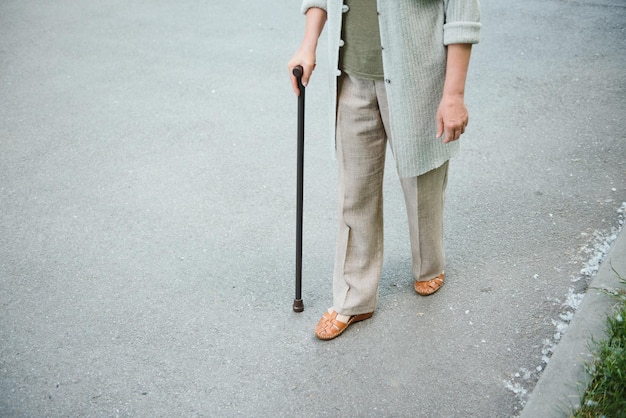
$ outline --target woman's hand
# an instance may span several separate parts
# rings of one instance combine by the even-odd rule
[[[297,80],[293,73],[293,69],[299,65],[303,68],[302,80],[302,84],[306,86],[315,67],[316,58],[315,49],[307,48],[305,46],[301,46],[288,63],[288,67],[290,75],[292,87],[298,97],[300,92]]]
[[[453,97],[444,95],[440,103],[437,113],[437,131],[436,138],[442,138],[444,143],[449,143],[460,138],[465,131],[469,120],[469,116],[462,96]]]

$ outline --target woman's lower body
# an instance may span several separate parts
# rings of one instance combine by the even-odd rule
[[[344,74],[339,81],[336,146],[339,166],[339,225],[333,281],[333,309],[341,316],[351,316],[371,313],[376,309],[383,258],[383,180],[387,139],[394,147],[390,134],[387,100],[384,81],[361,80]],[[445,258],[443,247],[443,220],[444,196],[447,180],[448,162],[441,166],[420,176],[400,179],[406,205],[412,256],[412,273],[416,281],[426,281],[440,276],[444,270]]]

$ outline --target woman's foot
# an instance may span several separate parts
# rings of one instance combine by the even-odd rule
[[[427,281],[415,281],[414,286],[417,293],[423,296],[427,296],[432,294],[439,290],[443,284],[444,276],[444,271],[439,276]]]
[[[373,316],[373,312],[351,316],[340,315],[331,308],[324,313],[324,314],[318,323],[315,328],[315,335],[322,340],[329,340],[337,337],[343,333],[347,328],[347,327],[353,323],[368,319]]]

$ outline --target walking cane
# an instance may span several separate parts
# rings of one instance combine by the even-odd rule
[[[296,249],[295,298],[293,304],[293,312],[302,312],[304,309],[301,292],[302,292],[302,236],[303,214],[303,177],[304,143],[305,88],[302,83],[303,70],[302,66],[296,66],[293,70],[293,74],[297,80],[299,90],[298,103],[297,165],[297,186],[296,243]]]

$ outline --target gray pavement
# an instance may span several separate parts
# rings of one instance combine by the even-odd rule
[[[378,308],[373,319],[353,326],[339,339],[322,343],[313,337],[313,327],[330,302],[335,223],[335,168],[327,138],[325,59],[322,53],[307,95],[304,250],[304,313],[292,313],[294,262],[296,101],[287,82],[286,64],[304,29],[297,2],[238,0],[218,3],[193,0],[136,2],[6,0],[0,7],[0,416],[346,416],[500,417],[517,415],[528,401],[549,414],[555,409],[531,395],[552,349],[556,357],[566,350],[555,337],[560,320],[573,312],[567,300],[586,291],[593,277],[588,267],[618,230],[622,203],[626,201],[626,120],[624,35],[626,9],[620,0],[483,2],[483,40],[474,50],[467,97],[471,120],[459,157],[452,162],[446,207],[447,283],[436,296],[420,299],[411,288],[409,245],[401,193],[390,155],[385,196],[386,255]]]

